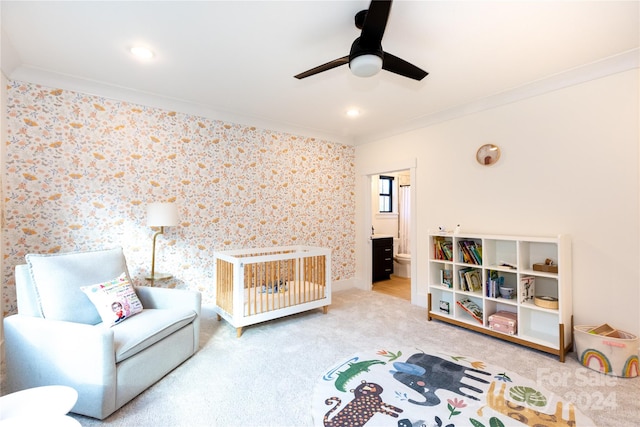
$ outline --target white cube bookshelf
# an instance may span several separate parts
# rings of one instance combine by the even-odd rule
[[[571,240],[567,235],[544,237],[473,234],[429,233],[428,320],[439,320],[556,355],[564,362],[565,356],[572,348]],[[488,318],[497,311],[510,311],[517,315],[517,333],[510,335],[491,330]],[[481,309],[483,315],[476,317],[471,315],[457,302],[469,299]],[[553,307],[538,306],[535,299],[525,299],[527,285],[537,298],[544,297]],[[557,267],[557,273],[534,270],[533,265],[550,262]],[[499,283],[514,289],[514,298],[503,298],[496,287]],[[453,271],[451,285],[443,284],[441,270]],[[479,276],[482,280],[478,288],[477,280]],[[490,284],[493,271],[494,285]]]

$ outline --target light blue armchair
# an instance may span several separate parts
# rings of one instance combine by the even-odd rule
[[[104,419],[193,355],[199,348],[201,293],[191,291],[137,286],[134,290],[143,306],[143,311],[111,327],[102,323],[97,311],[79,287],[103,282],[128,272],[122,248],[108,250],[50,255],[27,255],[28,264],[15,267],[18,314],[6,317],[4,323],[8,393],[44,385],[64,385],[72,387],[78,392],[78,400],[71,412],[100,419]]]

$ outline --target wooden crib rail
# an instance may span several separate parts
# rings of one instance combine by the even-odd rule
[[[233,263],[220,259],[216,259],[216,305],[218,306],[228,313],[232,313],[233,309],[233,299],[234,267]]]
[[[331,298],[330,260],[331,252],[326,248],[302,246],[291,246],[275,248],[234,250],[216,253],[216,304],[223,312],[217,311],[235,325],[256,323],[263,320],[250,321],[250,317],[267,320],[301,311],[303,307],[325,307],[325,313]]]

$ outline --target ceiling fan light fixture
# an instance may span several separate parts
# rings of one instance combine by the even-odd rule
[[[374,54],[363,54],[365,55],[360,55],[350,60],[349,66],[353,74],[359,77],[370,77],[375,75],[381,71],[383,64],[382,58]]]

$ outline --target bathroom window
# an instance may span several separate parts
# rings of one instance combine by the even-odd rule
[[[379,178],[379,213],[391,213],[393,205],[393,183],[394,177],[381,175]]]

